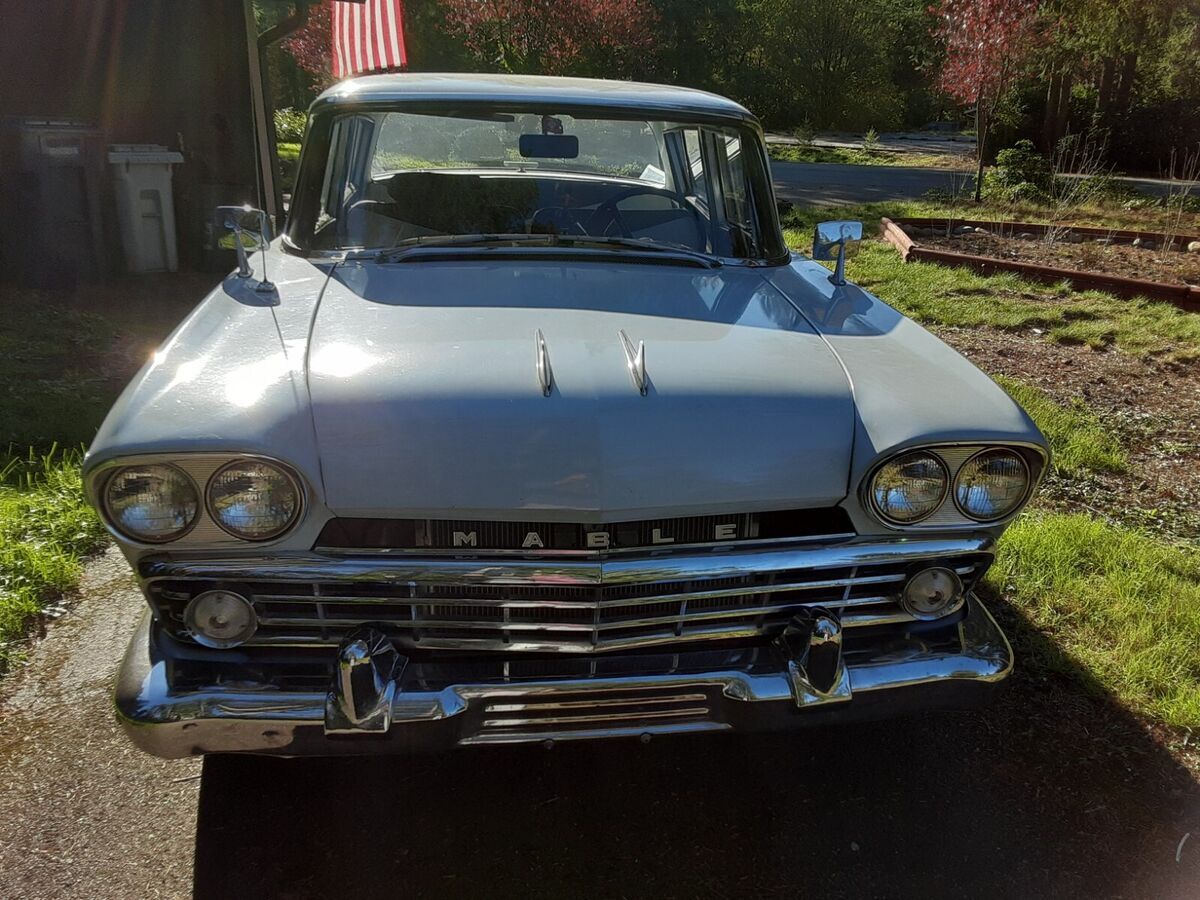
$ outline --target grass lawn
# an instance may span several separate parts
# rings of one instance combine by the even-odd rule
[[[285,193],[293,190],[301,149],[301,143],[277,143],[276,150],[279,163],[281,179],[281,188]]]
[[[1193,548],[1175,547],[1133,530],[1106,524],[1084,514],[1046,514],[1035,509],[1021,517],[1002,537],[995,565],[987,577],[994,590],[1006,596],[1016,609],[1093,678],[1082,683],[1090,690],[1111,693],[1128,707],[1150,720],[1185,729],[1200,729],[1200,554]],[[1040,652],[1036,641],[1022,641],[1019,633],[1013,635],[1022,666],[1051,671],[1077,678],[1080,673],[1060,655]]]
[[[941,168],[969,171],[974,169],[974,164],[967,156],[947,154],[854,149],[839,147],[818,146],[811,144],[791,144],[769,143],[767,147],[769,157],[773,160],[788,162],[910,167]]]
[[[41,455],[0,458],[0,674],[21,655],[28,623],[35,615],[51,610],[64,592],[74,586],[80,576],[80,558],[103,547],[107,535],[92,509],[84,502],[79,470],[80,454],[76,451],[64,453],[53,450]]]

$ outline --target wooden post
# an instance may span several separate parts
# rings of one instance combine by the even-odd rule
[[[277,200],[275,177],[275,163],[273,157],[273,124],[268,120],[269,106],[265,95],[256,23],[251,0],[243,0],[247,43],[248,69],[250,77],[251,99],[255,130],[255,143],[258,160],[258,175],[259,205],[270,216],[273,226],[278,226],[280,209]]]

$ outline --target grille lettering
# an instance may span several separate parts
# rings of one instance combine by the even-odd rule
[[[469,546],[473,547],[478,546],[477,531],[466,532],[456,531],[453,534],[453,547],[460,547]]]

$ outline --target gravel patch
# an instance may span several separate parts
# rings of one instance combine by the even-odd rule
[[[88,565],[78,595],[66,615],[49,627],[47,637],[30,651],[28,664],[0,683],[0,890],[4,898],[149,898],[190,896],[200,761],[162,761],[146,755],[129,744],[114,719],[111,696],[115,673],[144,604],[123,558],[114,548]]]

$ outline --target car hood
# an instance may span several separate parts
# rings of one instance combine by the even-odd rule
[[[337,267],[320,300],[308,348],[307,378],[327,506],[336,514],[493,517],[534,510],[543,519],[602,521],[731,511],[832,505],[846,496],[856,415],[849,385],[839,360],[788,300],[752,269],[701,270],[685,266],[551,261],[459,260],[389,264],[350,262]],[[538,374],[538,334],[544,342],[552,387],[546,396]],[[644,346],[646,392],[639,390],[628,359]]]

